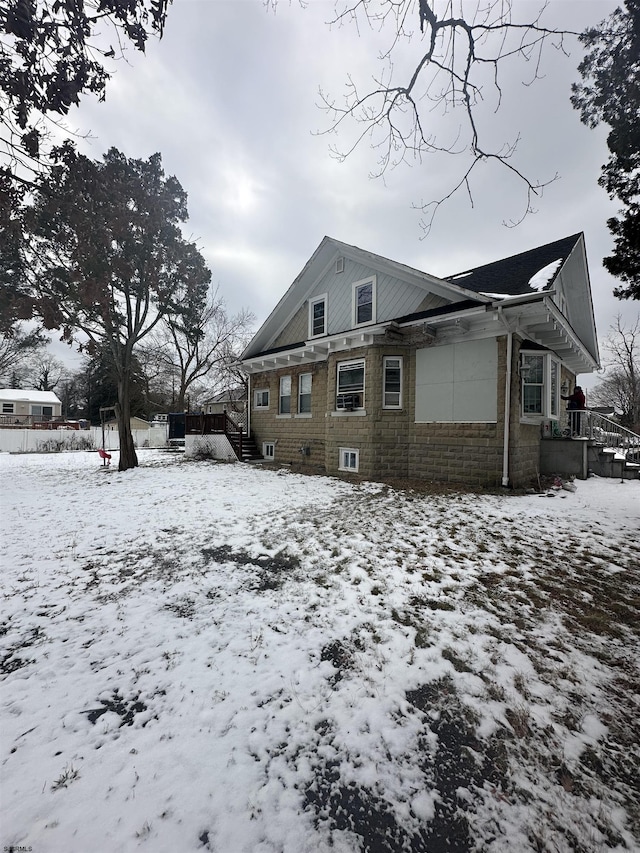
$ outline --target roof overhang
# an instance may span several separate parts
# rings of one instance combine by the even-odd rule
[[[240,362],[247,374],[325,361],[331,353],[347,351],[377,343],[387,331],[393,329],[400,331],[422,327],[426,337],[444,342],[491,336],[512,331],[554,352],[567,367],[576,374],[593,372],[599,365],[582,343],[552,299],[553,291],[543,294],[531,294],[494,301],[487,305],[477,305],[458,311],[452,310],[444,314],[422,318],[408,319],[405,323],[393,321],[316,340],[312,340],[285,350],[259,353]]]
[[[590,373],[599,368],[599,362],[587,349],[573,329],[566,318],[552,300],[553,290],[544,294],[511,298],[495,306],[508,328],[556,353],[563,363],[575,374]]]
[[[350,350],[372,344],[375,337],[384,333],[387,326],[392,324],[385,324],[366,328],[366,331],[360,330],[355,330],[339,335],[306,342],[302,345],[285,351],[258,354],[254,357],[242,360],[241,365],[246,372],[252,373],[278,369],[303,364],[312,364],[316,362],[325,361],[331,353]]]

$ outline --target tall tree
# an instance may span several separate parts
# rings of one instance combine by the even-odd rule
[[[90,93],[103,100],[111,71],[106,63],[123,54],[126,42],[143,52],[150,35],[162,36],[169,0],[16,0],[5,0],[0,6],[0,93],[3,99],[0,114],[0,155],[4,161],[0,169],[0,176],[9,176],[19,182],[48,161],[49,149],[45,144],[49,124],[63,118],[84,93]]]
[[[120,441],[119,470],[126,470],[138,464],[130,426],[132,380],[135,370],[134,352],[137,346],[167,315],[178,316],[204,304],[211,276],[197,247],[183,238],[178,224],[187,220],[187,195],[175,177],[165,177],[159,153],[145,161],[129,159],[113,148],[99,162],[92,161],[67,147],[63,162],[42,179],[25,219],[30,238],[33,292],[45,327],[62,329],[63,337],[90,351],[106,350],[117,379],[117,413]]]
[[[24,260],[24,237],[19,213],[26,193],[36,175],[52,165],[61,149],[51,146],[51,129],[55,124],[58,137],[65,129],[60,123],[86,92],[104,100],[107,84],[112,74],[113,60],[123,57],[128,44],[143,53],[150,36],[162,36],[170,0],[4,0],[0,4],[0,333],[11,334],[17,322],[32,317],[34,304],[20,283]]]
[[[605,378],[590,393],[590,402],[599,405],[614,405],[623,426],[640,433],[640,314],[633,323],[627,326],[619,315],[611,329],[604,348],[607,352]]]
[[[184,411],[190,389],[199,383],[213,384],[215,380],[209,374],[221,374],[231,361],[235,361],[248,341],[255,316],[245,308],[235,315],[228,314],[224,300],[216,290],[210,292],[205,306],[193,306],[192,310],[166,316],[162,328],[157,331],[149,345],[156,350],[167,374],[176,378],[176,392],[172,401],[175,411]]]
[[[640,0],[626,0],[623,8],[618,8],[597,27],[589,29],[580,36],[586,50],[586,54],[578,69],[584,82],[573,86],[572,104],[580,111],[582,122],[592,128],[603,122],[611,128],[606,141],[610,154],[608,162],[603,166],[599,182],[612,199],[618,199],[623,206],[618,216],[610,218],[607,224],[614,238],[614,252],[602,261],[611,274],[622,280],[626,286],[615,288],[616,297],[640,299]]]
[[[29,386],[42,391],[54,391],[67,375],[67,370],[63,362],[48,353],[44,353],[29,360],[27,367],[27,379]]]

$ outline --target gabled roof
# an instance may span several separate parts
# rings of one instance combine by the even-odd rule
[[[369,344],[389,327],[408,327],[421,323],[426,327],[454,327],[466,334],[495,334],[495,323],[555,352],[574,373],[590,372],[598,365],[599,357],[584,237],[579,233],[504,259],[443,279],[326,237],[241,355],[241,360],[248,372],[325,359],[329,353]],[[328,335],[284,344],[277,338],[291,321],[335,260],[337,255],[346,257],[371,270],[410,285],[418,292],[431,293],[441,298],[440,305],[400,316],[386,316],[373,325],[332,331]],[[297,336],[303,330],[297,326]]]
[[[551,289],[554,281],[559,271],[580,240],[582,235],[578,233],[531,250],[447,277],[446,280],[476,293],[510,296],[522,295]],[[545,269],[548,273],[544,280],[536,280],[537,275]]]
[[[24,402],[38,404],[60,404],[61,402],[54,392],[50,391],[42,391],[34,389],[0,389],[0,401],[15,402]]]
[[[309,260],[258,331],[240,358],[245,359],[271,349],[280,331],[284,328],[307,298],[310,290],[318,279],[327,271],[337,256],[343,256],[362,264],[373,270],[386,273],[404,281],[409,281],[418,288],[423,289],[425,294],[432,292],[452,302],[458,302],[472,298],[478,303],[489,303],[488,298],[467,290],[463,284],[451,282],[376,254],[342,242],[330,237],[325,236]]]
[[[229,402],[240,402],[246,400],[247,392],[245,387],[236,387],[219,392],[212,397],[205,400],[205,404],[211,404]]]

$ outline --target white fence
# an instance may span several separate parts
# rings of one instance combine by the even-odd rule
[[[88,430],[60,430],[0,429],[0,452],[40,452],[70,450],[95,449],[103,447],[103,435],[101,427],[93,427]],[[143,430],[132,430],[135,447],[163,447],[167,445],[168,427],[162,426]],[[119,434],[117,429],[104,429],[104,450],[117,451],[119,447]]]

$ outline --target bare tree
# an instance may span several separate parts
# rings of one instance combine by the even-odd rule
[[[175,382],[173,400],[175,411],[183,411],[190,396],[215,388],[220,391],[220,378],[225,376],[228,365],[237,360],[238,354],[248,342],[255,319],[253,313],[245,309],[232,316],[227,313],[225,302],[216,289],[210,292],[206,305],[202,311],[167,316],[161,330],[157,331],[141,355],[141,361],[149,366],[149,371],[162,371]]]
[[[0,336],[0,383],[9,385],[11,376],[20,377],[21,382],[25,380],[27,371],[28,361],[34,354],[42,350],[49,340],[39,330],[27,331],[22,323],[17,323],[3,335]]]
[[[54,391],[59,384],[67,377],[67,370],[64,363],[50,354],[46,353],[32,359],[28,365],[28,371],[27,380],[31,387],[43,391]]]
[[[496,163],[523,185],[525,199],[521,216],[510,224],[518,224],[532,209],[533,200],[557,175],[539,181],[526,175],[515,156],[519,140],[518,133],[496,145],[488,141],[489,133],[482,129],[481,113],[489,114],[491,123],[503,100],[502,74],[520,75],[526,86],[538,79],[546,50],[552,47],[566,53],[564,44],[567,37],[577,38],[579,33],[542,23],[551,4],[544,2],[532,13],[531,4],[517,4],[509,0],[478,0],[474,4],[458,0],[337,0],[329,27],[353,25],[359,33],[379,34],[383,40],[378,74],[364,83],[348,75],[345,98],[336,98],[321,90],[321,106],[327,111],[331,124],[323,133],[353,135],[345,147],[332,147],[332,154],[342,161],[365,141],[377,152],[378,164],[371,176],[379,177],[402,162],[421,162],[428,153],[460,154],[461,169],[451,188],[440,198],[414,205],[423,213],[422,226],[427,233],[440,206],[460,190],[467,193],[473,206],[472,176],[481,163]],[[434,131],[434,115],[438,115],[439,131]],[[266,6],[277,7],[277,0],[266,0]]]
[[[633,323],[627,328],[619,314],[605,345],[608,355],[605,379],[590,392],[590,402],[599,405],[612,405],[619,415],[622,424],[636,432],[640,432],[640,314]]]

